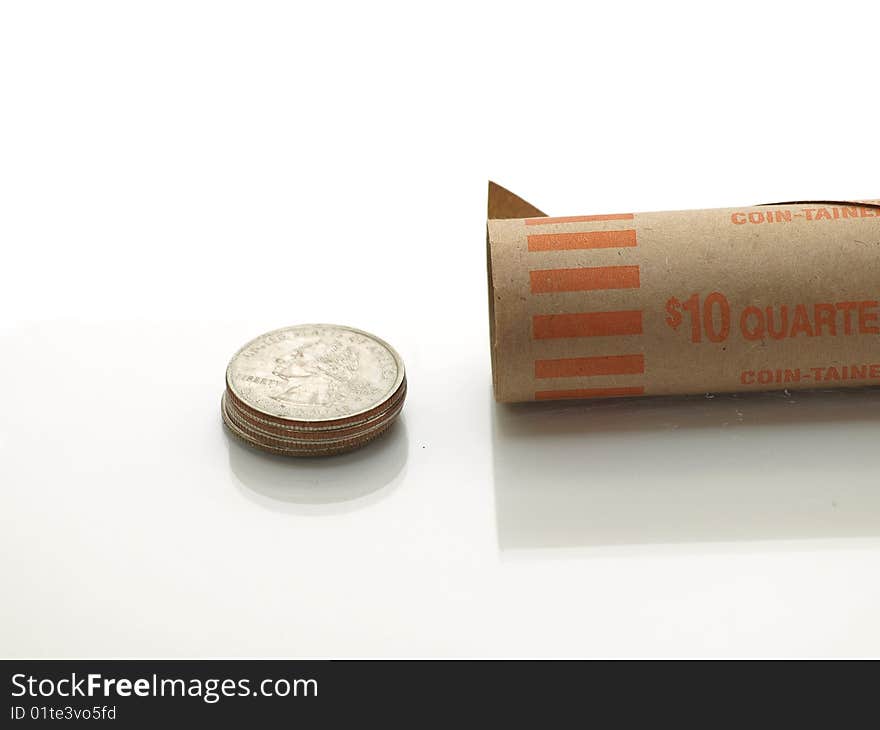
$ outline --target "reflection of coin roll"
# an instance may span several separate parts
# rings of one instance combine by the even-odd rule
[[[492,365],[496,399],[506,402],[686,393],[867,386],[880,381],[880,201],[813,202],[695,211],[550,217],[500,187],[490,184],[488,244]]]

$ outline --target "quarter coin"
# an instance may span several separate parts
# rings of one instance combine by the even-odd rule
[[[357,448],[386,432],[394,422],[402,409],[407,389],[403,362],[397,352],[385,341],[364,331],[340,325],[310,324],[289,327],[266,333],[247,343],[231,359],[226,372],[226,386],[221,409],[223,420],[230,432],[250,445],[268,451],[290,455],[327,455]]]

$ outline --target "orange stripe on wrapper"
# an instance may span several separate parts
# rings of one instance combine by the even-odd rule
[[[548,251],[631,247],[637,246],[636,230],[631,229],[622,230],[598,231],[545,234],[535,234],[527,236],[528,250],[533,252]]]
[[[593,398],[609,398],[639,396],[644,395],[644,386],[635,386],[633,387],[617,387],[586,389],[558,390],[551,390],[537,391],[535,394],[535,400],[586,399]]]
[[[535,378],[554,378],[641,374],[645,373],[644,356],[640,354],[632,355],[605,356],[535,360]]]
[[[639,266],[611,266],[604,267],[540,270],[530,271],[531,294],[561,292],[640,288]]]
[[[541,339],[577,337],[642,335],[642,310],[628,311],[596,312],[567,314],[533,315],[533,339]]]
[[[525,224],[530,226],[537,225],[545,225],[563,223],[588,222],[614,221],[623,220],[633,220],[635,214],[629,213],[624,214],[611,214],[595,215],[560,217],[547,217],[526,219]]]

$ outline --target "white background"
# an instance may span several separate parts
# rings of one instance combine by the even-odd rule
[[[490,391],[484,252],[486,180],[491,177],[553,214],[734,206],[777,200],[880,197],[876,3],[765,2],[711,3],[371,3],[153,2],[9,2],[0,8],[0,383],[0,654],[8,656],[807,656],[880,654],[880,392],[518,407],[495,407]],[[358,453],[332,460],[293,462],[257,454],[230,440],[219,423],[219,401],[227,359],[247,339],[278,326],[311,321],[346,322],[393,342],[406,361],[411,388],[403,419],[387,438]]]

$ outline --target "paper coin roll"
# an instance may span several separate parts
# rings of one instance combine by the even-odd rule
[[[495,399],[504,402],[880,385],[880,201],[807,202],[705,210],[550,217],[498,185],[489,183],[488,255],[492,368]]]

